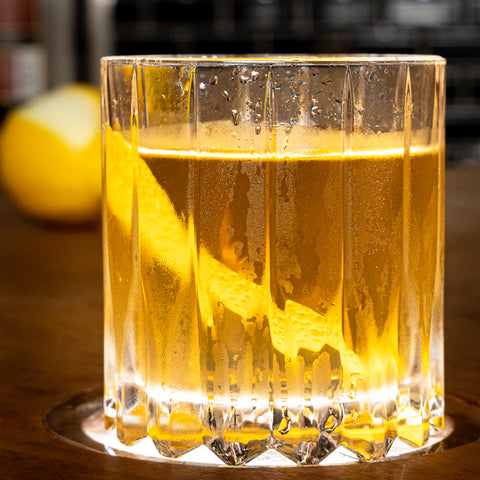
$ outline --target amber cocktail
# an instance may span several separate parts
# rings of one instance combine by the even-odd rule
[[[397,436],[417,448],[444,427],[443,352],[444,158],[444,59],[435,56],[249,57],[146,57],[109,57],[102,60],[104,181],[105,335],[105,417],[125,445],[149,435],[162,455],[176,458],[204,444],[228,464],[243,464],[272,448],[299,464],[317,464],[341,445],[366,461],[383,459]]]

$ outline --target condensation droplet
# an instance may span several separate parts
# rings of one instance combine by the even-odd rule
[[[261,127],[260,125],[256,125],[255,130],[255,132],[258,136],[261,132]]]
[[[214,75],[210,80],[210,84],[213,85],[217,85],[218,83],[218,76]]]
[[[245,75],[241,75],[240,78],[240,82],[241,84],[245,84],[249,79],[249,77]]]
[[[251,73],[251,75],[252,81],[256,81],[258,79],[259,75],[260,75],[258,71],[253,70]]]
[[[295,89],[291,86],[290,85],[290,90],[292,98],[295,99],[299,98],[300,94],[299,92],[295,91]]]
[[[232,120],[235,126],[237,126],[239,121],[239,115],[237,110],[233,109],[231,112],[232,116]]]
[[[228,102],[231,100],[230,95],[227,90],[224,90],[222,94],[225,100]]]
[[[199,86],[200,90],[205,90],[206,88],[206,84],[204,82],[200,82]]]

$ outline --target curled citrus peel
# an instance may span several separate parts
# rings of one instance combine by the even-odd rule
[[[211,300],[222,302],[224,306],[245,319],[261,315],[268,318],[273,347],[290,358],[295,357],[302,348],[318,353],[326,344],[335,349],[341,354],[343,368],[351,374],[361,372],[360,358],[346,344],[343,337],[341,318],[324,316],[305,306],[291,300],[286,301],[284,310],[280,309],[272,299],[266,286],[257,284],[235,272],[214,258],[205,248],[201,248],[198,255],[199,301],[202,320],[212,327]],[[193,246],[189,230],[178,216],[165,190],[160,186],[146,163],[139,157],[136,182],[141,198],[141,207],[138,211],[139,241],[143,249],[166,265],[181,278],[186,278],[190,270],[190,259],[188,253]],[[106,130],[107,159],[111,159],[107,169],[107,202],[110,213],[114,215],[124,227],[126,231],[130,230],[132,203],[131,195],[126,194],[133,184],[134,166],[137,159],[137,153],[124,138],[120,132],[114,132],[107,125]]]

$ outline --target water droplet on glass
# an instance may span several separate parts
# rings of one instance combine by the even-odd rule
[[[232,120],[235,126],[237,126],[239,121],[239,115],[237,110],[233,109],[231,112],[232,116]]]
[[[255,130],[255,132],[258,136],[261,132],[261,127],[260,125],[256,125]]]
[[[249,77],[245,75],[241,75],[240,78],[240,82],[241,84],[245,84],[249,79]]]
[[[165,95],[166,94],[161,94],[162,101],[163,100],[166,98]]]
[[[200,90],[205,90],[206,88],[206,84],[204,82],[200,82],[199,86]]]
[[[210,80],[210,84],[213,85],[217,85],[218,83],[218,76],[214,75],[216,76],[213,76]]]
[[[256,71],[254,69],[251,73],[251,75],[252,81],[256,81],[258,78],[260,74]]]
[[[224,90],[222,94],[224,99],[228,102],[231,100],[230,95],[227,90]]]
[[[293,87],[290,87],[291,95],[293,99],[297,99],[300,95],[300,93],[295,91]]]

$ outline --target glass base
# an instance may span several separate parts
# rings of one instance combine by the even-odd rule
[[[158,452],[150,438],[146,437],[133,445],[127,447],[117,439],[114,427],[106,430],[103,409],[103,397],[100,391],[89,391],[79,395],[47,412],[45,423],[50,430],[65,440],[78,446],[116,456],[127,457],[152,461],[202,465],[213,465],[227,467],[208,447],[202,446],[188,452],[178,459],[165,458]],[[446,395],[447,415],[445,422],[445,428],[441,431],[431,435],[427,444],[416,449],[397,437],[383,462],[408,456],[431,453],[465,444],[480,438],[480,406],[456,395]],[[272,448],[251,460],[245,467],[284,467],[297,465]],[[342,445],[326,457],[319,465],[341,465],[355,463],[360,463],[357,457]]]

